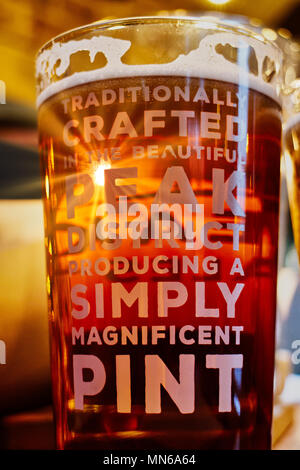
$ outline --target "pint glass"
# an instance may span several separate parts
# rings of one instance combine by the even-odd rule
[[[278,230],[279,176],[281,145],[280,71],[281,53],[276,46],[247,29],[199,19],[147,17],[100,22],[63,34],[42,48],[37,59],[38,119],[44,194],[45,234],[53,390],[58,449],[266,449],[270,447],[272,409]]]

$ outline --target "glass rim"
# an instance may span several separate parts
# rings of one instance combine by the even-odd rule
[[[112,27],[120,25],[124,27],[127,26],[142,25],[160,23],[178,23],[193,24],[203,26],[203,30],[219,29],[226,32],[230,32],[254,39],[260,43],[268,45],[274,48],[282,56],[283,54],[281,49],[276,42],[264,37],[261,33],[257,32],[246,24],[232,24],[226,19],[207,15],[203,16],[165,16],[154,15],[150,16],[125,17],[106,20],[100,20],[71,29],[57,35],[42,45],[37,51],[35,55],[35,60],[45,51],[51,48],[55,43],[62,42],[66,42],[73,35],[78,35],[87,33],[92,30],[107,31]]]

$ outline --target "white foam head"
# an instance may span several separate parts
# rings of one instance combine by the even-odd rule
[[[198,77],[225,81],[234,83],[251,88],[269,96],[279,102],[281,53],[277,47],[253,35],[242,33],[238,34],[217,29],[216,24],[206,23],[205,27],[207,31],[205,36],[200,40],[197,48],[186,54],[180,54],[174,61],[163,64],[147,64],[129,65],[122,62],[122,58],[131,46],[131,41],[103,35],[98,35],[88,38],[63,42],[58,39],[52,42],[51,47],[46,47],[39,55],[36,62],[36,74],[41,83],[41,90],[36,101],[38,106],[50,97],[66,89],[86,83],[105,79],[136,76],[179,76]],[[107,61],[104,67],[93,70],[76,72],[69,76],[59,79],[66,71],[70,64],[71,55],[80,51],[88,51],[91,63],[93,62],[97,53],[102,51]],[[237,51],[237,60],[233,62],[232,57],[227,58],[225,53],[220,52],[220,45],[223,51],[226,47],[233,48]],[[249,70],[249,56],[254,50],[257,66],[255,72]],[[193,19],[195,27],[203,27],[203,21]],[[52,81],[54,69],[57,77],[57,81]],[[125,28],[116,25],[114,29]]]

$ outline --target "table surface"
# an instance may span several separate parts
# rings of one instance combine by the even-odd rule
[[[293,421],[291,424],[275,443],[273,447],[274,450],[300,450],[300,405],[296,405],[294,408],[294,416]]]

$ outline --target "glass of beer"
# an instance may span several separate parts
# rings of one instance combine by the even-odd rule
[[[281,140],[281,50],[260,35],[244,28],[206,19],[147,17],[98,22],[63,34],[44,46],[37,56],[38,120],[43,184],[53,392],[58,449],[269,449],[271,441],[276,293],[278,224]]]

